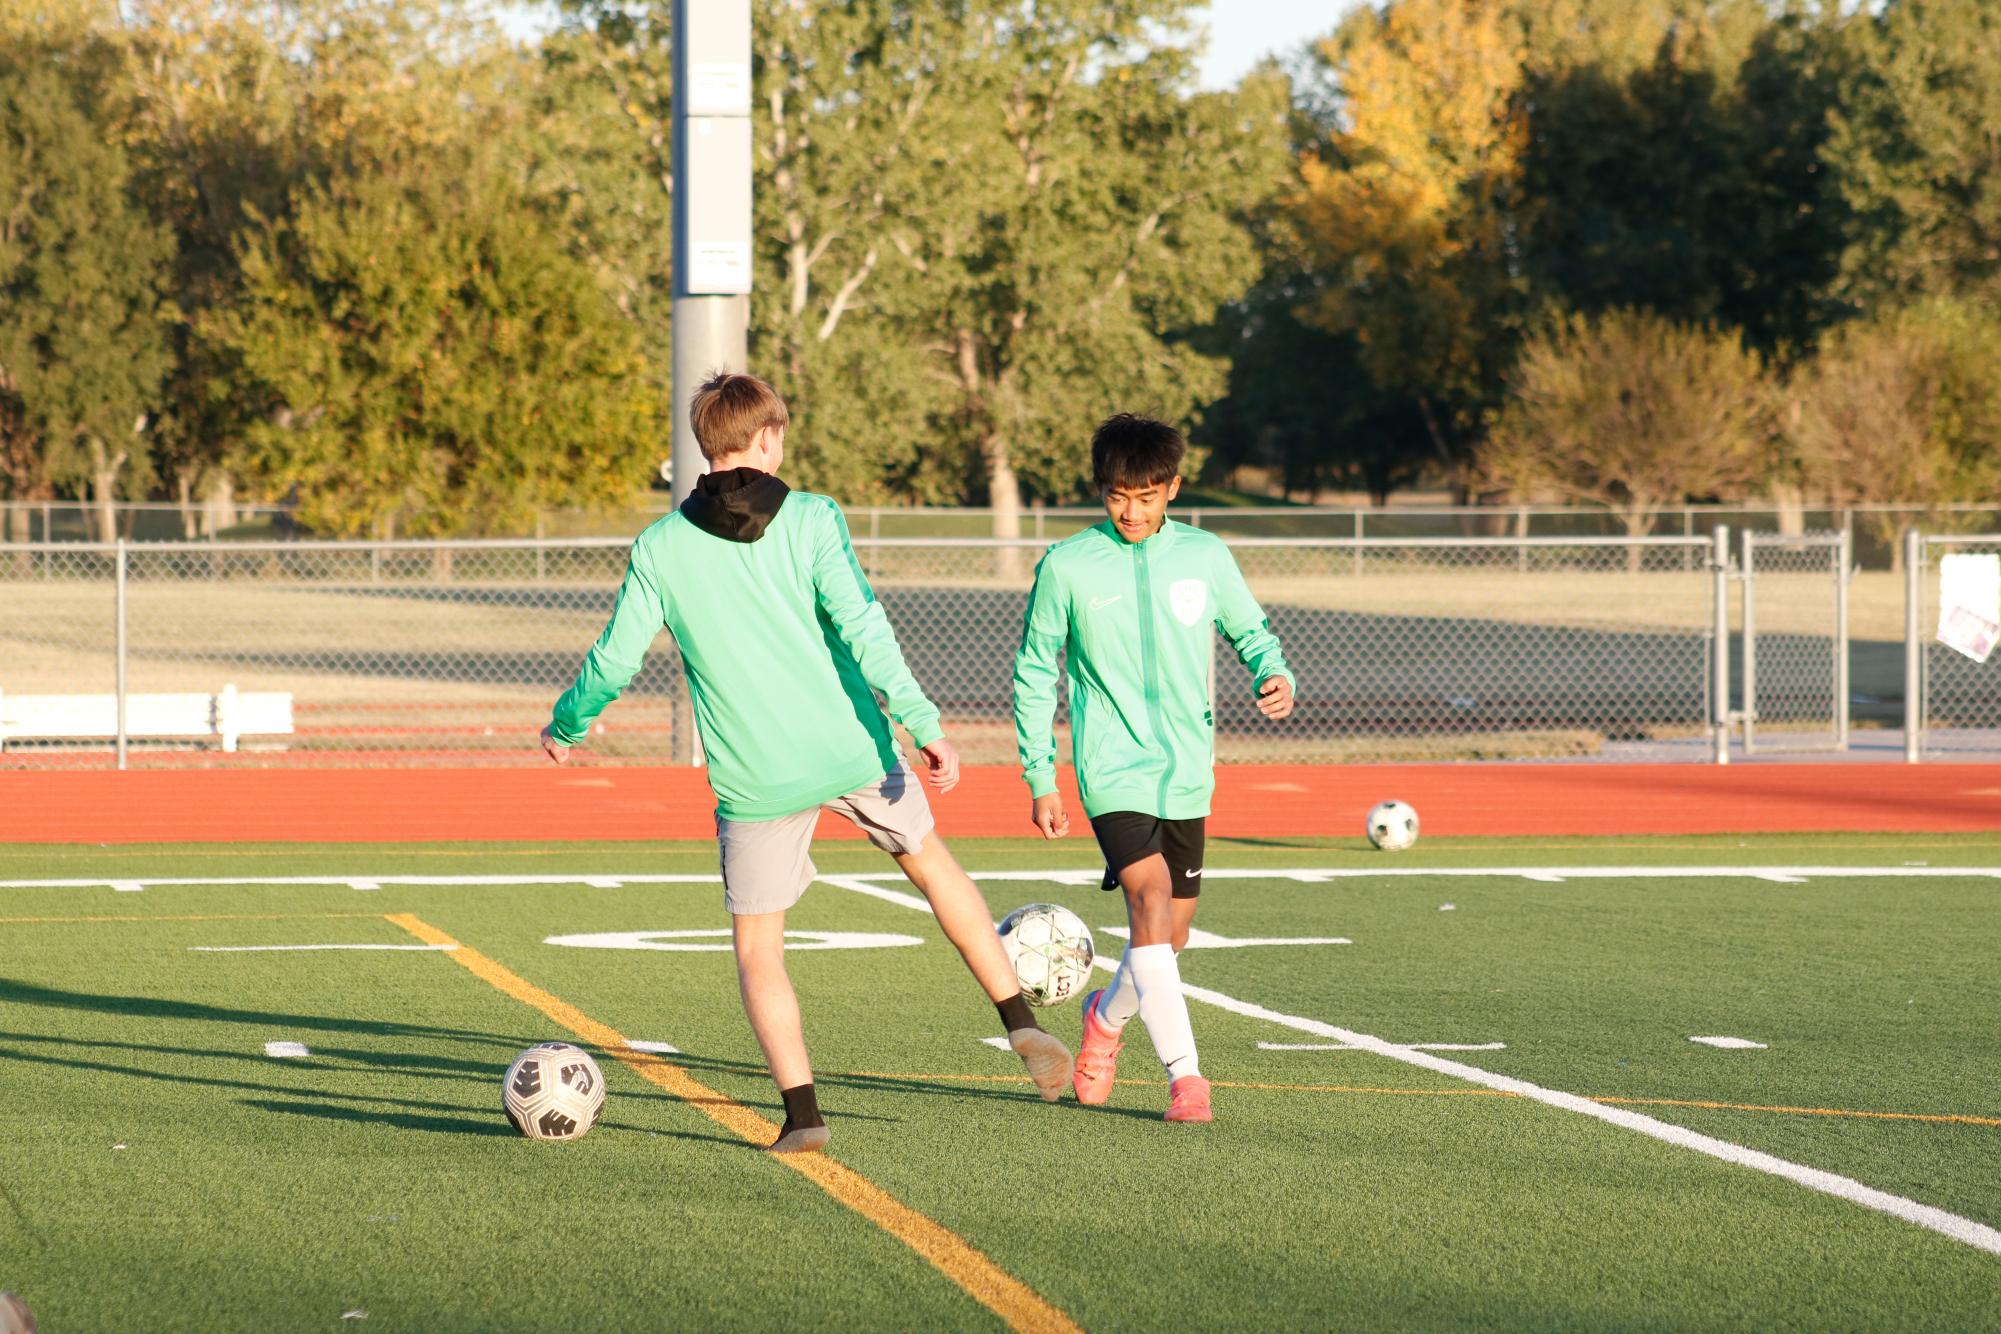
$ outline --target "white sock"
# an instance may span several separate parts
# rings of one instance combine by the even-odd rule
[[[1120,972],[1130,970],[1138,999],[1138,1010],[1157,1053],[1171,1080],[1200,1074],[1193,1034],[1173,948],[1170,944],[1127,948]]]
[[[1140,1009],[1139,994],[1132,975],[1132,947],[1128,945],[1112,982],[1099,1002],[1096,1013],[1098,1020],[1106,1027],[1116,1031],[1122,1029]]]

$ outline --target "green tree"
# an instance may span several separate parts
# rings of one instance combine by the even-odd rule
[[[1090,423],[1117,407],[1141,407],[1186,420],[1220,392],[1225,363],[1186,338],[1255,277],[1254,251],[1240,216],[1275,184],[1283,165],[1284,87],[1265,78],[1229,94],[1189,94],[1189,53],[1171,39],[1189,0],[1063,0],[1024,9],[1002,0],[944,6],[897,0],[814,7],[799,0],[759,0],[755,12],[757,296],[753,303],[752,362],[794,402],[797,467],[803,480],[849,497],[993,500],[999,532],[1017,532],[1021,494],[1075,495]],[[630,127],[640,153],[663,125],[666,50],[655,13],[643,5],[581,3],[584,30],[616,48],[599,67],[632,93]]]
[[[181,500],[191,528],[193,498],[206,497],[216,518],[227,523],[237,483],[227,458],[253,426],[261,402],[241,369],[193,331],[206,316],[243,298],[237,242],[253,218],[281,219],[303,186],[342,173],[368,173],[399,153],[490,139],[514,113],[506,78],[521,64],[465,5],[451,0],[288,0],[283,5],[241,0],[125,0],[99,28],[123,52],[121,135],[135,161],[138,192],[153,215],[168,222],[177,237],[175,359],[154,441],[161,475]]]
[[[1862,308],[1898,305],[1920,295],[2001,296],[2001,10],[1987,0],[1891,0],[1877,11],[1860,13],[1848,24],[1850,89],[1836,112],[1826,159],[1843,168],[1844,190],[1851,205],[1870,225],[1848,254],[1845,274],[1847,294]]]
[[[121,496],[142,496],[151,476],[143,435],[168,359],[162,307],[170,238],[138,210],[129,194],[131,172],[124,152],[106,140],[104,119],[89,92],[102,70],[95,48],[44,44],[18,32],[0,31],[0,479],[13,499],[45,497],[56,487],[91,497],[98,540],[115,537],[113,502]]]
[[[1733,499],[1762,483],[1773,465],[1769,388],[1760,361],[1744,349],[1735,333],[1679,323],[1643,311],[1614,310],[1599,316],[1570,316],[1526,340],[1510,383],[1510,399],[1496,416],[1481,461],[1490,480],[1521,493],[1553,494],[1568,502],[1603,504],[1616,513],[1632,536],[1649,534],[1660,508],[1689,499]]]
[[[305,187],[284,218],[256,224],[242,244],[243,298],[203,319],[200,332],[221,354],[241,366],[261,405],[235,461],[264,487],[294,493],[304,523],[341,534],[393,529],[438,536],[518,530],[540,506],[604,506],[631,500],[650,469],[664,425],[656,395],[648,384],[634,332],[510,182],[478,159],[425,153],[385,164],[376,172]]]
[[[1786,390],[1780,425],[1807,488],[1840,506],[1879,503],[1936,506],[1955,502],[1990,501],[2001,487],[2001,387],[1992,370],[2001,360],[2001,321],[1980,304],[1934,299],[1846,325],[1825,340],[1817,356],[1794,375]],[[1908,519],[1891,514],[1870,517],[1877,536],[1901,560],[1895,533]]]

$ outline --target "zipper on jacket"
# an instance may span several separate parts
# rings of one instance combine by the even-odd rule
[[[1133,544],[1136,598],[1139,604],[1140,641],[1144,696],[1155,743],[1166,757],[1158,787],[1156,816],[1164,819],[1169,785],[1174,766],[1174,752],[1166,741],[1162,720],[1154,626],[1154,610],[1150,590],[1150,562],[1146,550],[1148,540]]]

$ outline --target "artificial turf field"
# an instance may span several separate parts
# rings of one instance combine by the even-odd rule
[[[1132,1028],[1109,1107],[1041,1104],[994,1037],[996,1018],[928,916],[895,897],[894,867],[861,844],[826,844],[791,929],[916,939],[791,955],[834,1143],[819,1181],[747,1147],[743,1107],[779,1119],[723,951],[581,948],[548,937],[726,929],[707,845],[0,848],[0,1083],[11,1126],[0,1162],[0,1287],[20,1292],[48,1330],[1019,1328],[2001,1328],[2001,836],[1819,837],[1430,841],[1392,858],[1349,840],[1212,840],[1199,929],[1237,943],[1182,956],[1217,1122],[1164,1126],[1165,1088],[1142,1029]],[[612,1090],[603,1121],[579,1143],[520,1140],[498,1111],[499,1077],[518,1049],[584,1027]],[[1116,958],[1119,905],[1097,890],[1089,843],[958,842],[982,882],[996,914],[1037,899],[1071,905]],[[1714,1155],[1751,1150],[1850,1199]],[[679,1052],[613,1060],[611,1032]],[[1044,1020],[1074,1045],[1080,1021],[1074,1002]],[[1742,1037],[1760,1048],[1698,1046],[1694,1036]],[[1812,867],[1878,868],[1877,875],[1795,875]],[[397,950],[222,948],[394,944]],[[306,1057],[267,1056],[270,1042],[303,1043]]]

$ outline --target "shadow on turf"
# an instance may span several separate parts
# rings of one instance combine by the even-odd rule
[[[194,1002],[152,997],[105,995],[60,990],[0,977],[0,1004],[14,1004],[150,1018],[252,1024],[278,1029],[437,1038],[486,1043],[519,1049],[530,1042],[517,1035],[486,1033],[391,1021],[358,1020],[229,1008]]]
[[[815,1084],[821,1088],[847,1088],[870,1091],[1006,1101],[1045,1106],[1040,1096],[1024,1087],[925,1079],[876,1074],[816,1071]],[[708,1071],[764,1079],[769,1077],[764,1066],[751,1062],[696,1056],[681,1052],[672,1059],[690,1071]],[[1108,1114],[1157,1122],[1159,1113],[1144,1110],[1102,1106],[1089,1109],[1093,1115]],[[837,1106],[822,1109],[830,1119],[897,1121],[901,1119],[841,1111]],[[1067,1098],[1060,1105],[1075,1109],[1080,1105]]]

